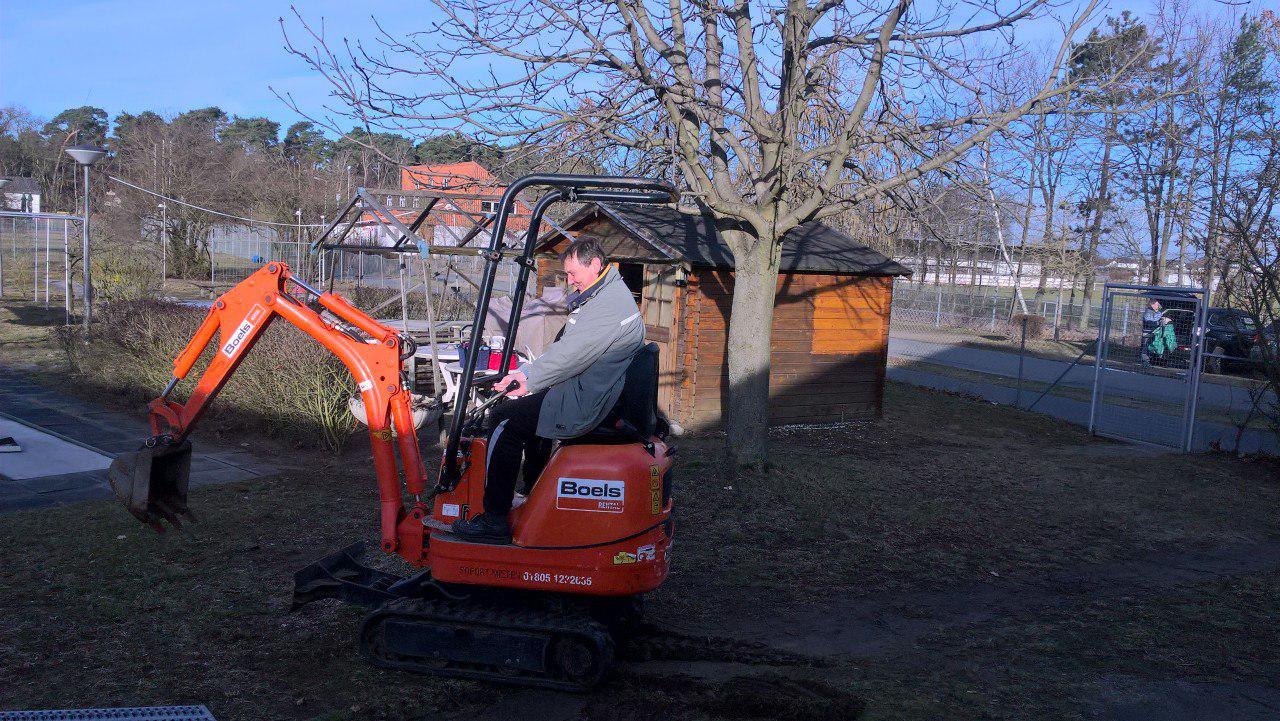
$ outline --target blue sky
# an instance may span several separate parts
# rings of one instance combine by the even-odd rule
[[[288,0],[0,0],[0,105],[20,105],[46,120],[67,107],[97,105],[111,114],[152,110],[166,115],[215,104],[231,115],[270,117],[286,125],[300,118],[272,94],[271,88],[290,93],[305,107],[319,114],[328,91],[325,81],[284,50],[278,17],[284,16],[291,29],[297,29]],[[371,17],[376,15],[386,27],[404,30],[428,29],[435,11],[427,0],[293,0],[308,18],[325,18],[331,37],[372,38],[376,32]],[[1055,34],[1054,27],[1024,27],[1019,38],[1024,41]],[[1122,7],[1149,10],[1148,0],[1112,3],[1112,11]]]
[[[288,0],[0,0],[0,105],[22,105],[39,117],[48,118],[69,106],[96,105],[112,114],[152,110],[165,114],[214,105],[233,115],[265,115],[286,124],[298,118],[274,96],[269,88],[291,92],[304,103],[318,109],[328,91],[323,81],[284,49],[278,18],[293,20]],[[374,35],[372,14],[391,27],[423,29],[430,20],[431,5],[425,1],[385,0],[293,0],[308,18],[325,17],[332,36],[368,38]]]

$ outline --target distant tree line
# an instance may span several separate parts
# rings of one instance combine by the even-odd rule
[[[332,217],[357,187],[400,187],[400,166],[475,161],[502,175],[524,172],[546,161],[543,156],[520,147],[504,149],[477,141],[460,133],[441,133],[417,141],[401,134],[352,129],[334,141],[305,120],[285,127],[267,117],[235,117],[216,107],[199,108],[168,117],[149,111],[111,116],[102,108],[86,106],[64,110],[45,122],[20,107],[0,108],[0,175],[35,177],[42,190],[44,210],[75,212],[81,181],[73,162],[62,150],[71,145],[89,143],[105,146],[112,152],[102,168],[115,176],[166,196],[227,213],[285,224],[313,225]],[[103,231],[109,239],[127,243],[145,235],[157,235],[162,217],[168,241],[167,267],[170,277],[197,277],[208,270],[207,240],[219,217],[172,202],[160,213],[158,198],[118,184],[97,183],[91,190],[105,197]],[[315,229],[303,227],[300,239],[310,239]],[[295,231],[281,227],[280,235],[291,238]]]

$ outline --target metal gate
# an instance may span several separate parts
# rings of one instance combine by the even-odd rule
[[[81,230],[79,217],[48,213],[26,213],[0,210],[0,298],[20,298],[47,305],[64,304],[70,314],[71,298],[82,291],[74,285],[73,259],[80,254],[71,250],[79,247]]]
[[[1095,359],[1095,375],[1088,428],[1095,435],[1171,448],[1185,452],[1191,450],[1203,353],[1208,294],[1204,289],[1120,284],[1105,284]]]

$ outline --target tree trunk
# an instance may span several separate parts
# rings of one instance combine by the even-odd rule
[[[1119,116],[1112,115],[1108,120],[1104,133],[1104,150],[1099,172],[1099,183],[1093,209],[1093,216],[1087,236],[1087,245],[1082,259],[1086,264],[1082,303],[1083,307],[1077,325],[1077,330],[1086,331],[1095,285],[1095,273],[1094,260],[1101,242],[1103,218],[1109,205],[1109,187],[1111,172],[1111,155],[1113,147],[1112,141]]]
[[[1036,303],[1040,302],[1045,294],[1047,289],[1049,266],[1048,257],[1046,253],[1041,252],[1039,260],[1040,264],[1040,274],[1034,298]]]
[[[742,231],[722,231],[735,251],[735,276],[727,340],[729,403],[723,418],[727,447],[727,458],[732,471],[759,471],[765,467],[768,449],[769,379],[771,360],[771,333],[780,257],[780,245],[771,237],[750,238]]]

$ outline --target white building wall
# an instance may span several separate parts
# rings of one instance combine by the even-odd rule
[[[41,207],[41,194],[15,193],[4,193],[4,208],[9,210],[36,213],[42,212]]]

